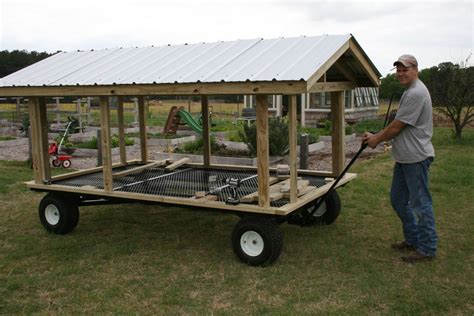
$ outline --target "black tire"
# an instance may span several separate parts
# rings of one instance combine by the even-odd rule
[[[52,163],[53,166],[56,167],[60,167],[62,163],[59,159],[55,158],[53,158]]]
[[[325,200],[318,209],[312,216],[311,221],[316,224],[330,225],[336,220],[339,215],[341,211],[341,202],[338,194],[336,191],[332,191],[326,198]],[[308,212],[312,212],[316,205],[319,200],[315,200],[307,209]]]
[[[251,216],[242,219],[237,223],[232,233],[232,244],[234,252],[241,261],[252,266],[263,266],[268,265],[276,261],[282,252],[283,244],[283,236],[280,228],[274,220],[270,218]]]
[[[42,224],[47,231],[56,234],[66,234],[72,231],[77,225],[79,221],[79,211],[75,199],[67,196],[62,197],[56,194],[48,193],[41,201],[39,205],[39,217]]]

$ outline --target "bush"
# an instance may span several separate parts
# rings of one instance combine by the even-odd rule
[[[66,147],[72,147],[88,149],[98,149],[98,144],[97,139],[96,137],[92,137],[92,139],[86,142],[74,143],[67,142],[65,146]],[[114,148],[119,147],[119,139],[118,135],[113,135],[111,139],[111,148]],[[125,136],[125,145],[128,146],[134,145],[134,141],[133,139],[128,137],[129,136]]]
[[[289,137],[288,139],[289,130],[288,123],[286,119],[278,117],[273,117],[269,119],[269,151],[271,156],[280,156],[284,155],[288,152],[289,146]],[[247,145],[249,149],[251,155],[256,155],[257,151],[257,135],[256,124],[249,125],[251,126],[244,125],[243,133],[241,130],[240,132],[240,136]]]
[[[200,154],[204,153],[203,152],[203,147],[204,145],[202,137],[194,141],[186,143],[179,147],[174,151],[177,153]],[[222,151],[225,150],[225,145],[219,145],[215,137],[211,136],[210,138],[211,146],[211,152],[217,153]]]

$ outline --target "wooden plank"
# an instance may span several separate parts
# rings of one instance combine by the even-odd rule
[[[317,83],[321,77],[325,76],[324,75],[327,71],[349,48],[349,41],[348,41],[340,47],[324,64],[320,66],[318,70],[307,80],[307,87],[309,92],[312,89],[313,85]]]
[[[288,109],[289,119],[289,154],[290,176],[290,203],[294,203],[297,198],[297,135],[297,108],[296,95],[289,96],[289,105]]]
[[[297,185],[296,183],[295,194],[296,194],[305,188],[309,185],[309,180],[298,180]],[[291,193],[291,183],[290,185],[286,184],[287,185],[282,185],[280,192],[285,193]]]
[[[139,123],[140,145],[141,159],[142,164],[146,164],[148,160],[147,144],[146,115],[144,97],[145,96],[138,96],[138,105]]]
[[[40,184],[42,183],[42,177],[40,169],[41,164],[40,159],[40,141],[39,143],[40,125],[39,102],[38,98],[30,97],[29,100],[29,105],[30,127],[30,134],[32,155],[33,165],[33,171],[34,179],[35,183]]]
[[[313,190],[318,188],[314,186],[307,186],[298,191],[298,197],[304,196],[305,195],[311,192]],[[283,193],[283,198],[289,199],[290,197],[290,193]]]
[[[171,164],[166,167],[165,168],[166,171],[172,171],[179,167],[188,163],[192,160],[191,159],[186,157],[186,158],[179,159],[179,160]]]
[[[38,135],[39,145],[40,170],[41,177],[44,181],[48,181],[51,179],[50,166],[49,154],[48,133],[47,110],[47,106],[45,98],[39,98],[39,130],[40,134]]]
[[[206,95],[202,95],[201,98],[201,108],[203,128],[203,132],[202,136],[203,140],[203,163],[204,167],[208,168],[210,167],[211,151],[210,136],[209,115],[208,96]]]
[[[238,83],[230,82],[208,83],[191,83],[187,84],[183,83],[171,84],[141,84],[135,85],[129,84],[117,85],[77,86],[54,86],[32,87],[0,87],[0,95],[5,96],[49,96],[53,95],[58,96],[135,96],[143,95],[145,96],[164,95],[223,95],[234,94],[238,95],[265,94],[297,94],[306,92],[307,88],[305,81],[296,81],[260,82],[242,82]]]
[[[310,88],[308,92],[327,92],[336,91],[347,90],[351,90],[355,89],[356,85],[354,83],[350,82],[317,82]]]
[[[332,168],[333,174],[338,175],[341,173],[344,168],[345,164],[345,130],[344,123],[345,125],[344,114],[344,94],[342,90],[338,92],[331,92],[331,121],[332,133]]]
[[[124,126],[124,118],[123,101],[123,97],[119,95],[118,100],[117,106],[118,128],[119,143],[120,157],[120,161],[124,166],[127,162],[126,155],[125,133]]]
[[[144,170],[156,167],[165,165],[171,161],[169,159],[165,159],[163,160],[162,160],[150,163],[126,170],[119,172],[113,174],[113,177],[120,177],[127,176],[129,175],[138,173],[143,171]]]
[[[264,208],[270,207],[269,190],[269,142],[268,119],[268,104],[267,95],[256,95],[256,117],[257,139],[257,161],[258,187],[259,207]]]
[[[104,168],[102,166],[98,166],[100,167],[97,167],[81,170],[76,171],[65,174],[54,176],[52,177],[52,181],[56,181],[73,178],[78,176],[90,174],[99,171],[100,171]],[[131,160],[127,162],[127,165],[131,165],[136,164],[140,161],[137,160]],[[112,164],[112,168],[116,168],[124,166],[119,162],[120,163],[116,163]]]
[[[110,120],[110,116],[109,101],[108,97],[100,97],[100,108],[101,130],[101,140],[102,152],[103,160],[102,158],[103,170],[103,178],[104,190],[107,192],[111,192],[113,188],[112,169],[112,162],[111,141]]]

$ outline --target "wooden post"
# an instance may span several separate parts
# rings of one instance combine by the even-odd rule
[[[258,185],[259,207],[266,208],[270,207],[269,190],[269,142],[268,119],[268,104],[267,95],[257,95],[256,100],[256,117],[257,139],[257,163]]]
[[[291,95],[289,98],[288,112],[289,118],[289,154],[290,176],[290,203],[296,202],[297,198],[297,102],[296,95]]]
[[[103,164],[102,146],[102,140],[101,131],[99,128],[96,132],[97,146],[97,166],[102,166]]]
[[[118,99],[117,106],[118,128],[119,143],[120,157],[120,162],[123,166],[127,164],[126,151],[125,137],[124,122],[123,97],[119,96]]]
[[[147,145],[147,141],[146,120],[145,105],[144,100],[144,96],[139,96],[138,99],[138,103],[139,125],[140,142],[141,154],[141,163],[146,164],[148,160]]]
[[[308,169],[308,165],[309,147],[309,135],[305,133],[302,133],[300,139],[300,169]]]
[[[101,138],[102,156],[103,172],[104,190],[107,192],[111,192],[113,188],[112,169],[112,162],[111,141],[110,120],[110,116],[109,101],[108,97],[100,97],[100,108],[101,130]]]
[[[344,108],[344,95],[343,91],[338,91],[334,92],[331,92],[331,112],[332,140],[332,158],[333,162],[332,167],[332,171],[334,176],[338,176],[344,168],[345,162],[345,147]]]
[[[201,98],[201,106],[203,129],[202,135],[203,141],[203,157],[204,167],[208,168],[210,165],[211,150],[210,137],[209,115],[208,96],[206,95],[202,95]]]
[[[51,177],[50,172],[48,146],[48,131],[46,109],[46,103],[44,98],[31,97],[29,100],[30,120],[31,130],[32,150],[33,166],[35,183],[41,184],[45,181],[49,181]]]

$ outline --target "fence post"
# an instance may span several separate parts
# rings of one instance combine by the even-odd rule
[[[102,166],[102,157],[101,134],[101,129],[97,130],[97,166]]]
[[[31,126],[29,126],[26,132],[28,137],[28,160],[27,162],[31,170],[32,168],[33,170],[33,166],[32,149],[31,130]]]
[[[308,162],[309,144],[309,138],[308,134],[303,133],[300,137],[300,169],[308,169]]]

